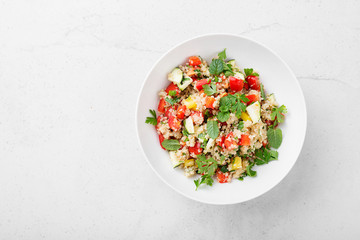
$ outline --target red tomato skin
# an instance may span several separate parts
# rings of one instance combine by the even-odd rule
[[[165,113],[165,107],[166,103],[164,98],[161,98],[159,102],[158,108],[158,112],[161,113]]]
[[[197,66],[201,64],[201,59],[199,57],[195,56],[191,56],[190,58],[189,56],[189,65],[193,66]]]
[[[190,153],[192,153],[196,155],[198,155],[202,153],[202,148],[199,146],[201,146],[200,142],[198,142],[193,146],[195,147],[189,147],[188,149]]]
[[[202,79],[198,81],[197,81],[195,85],[195,86],[200,92],[203,88],[203,85],[205,85],[210,83],[209,79]]]
[[[217,170],[216,175],[217,175],[217,179],[219,183],[228,183],[230,181],[230,177],[229,172],[223,173],[221,170]]]
[[[255,90],[260,91],[260,83],[259,78],[260,77],[256,76],[250,75],[252,76],[248,76],[247,75],[246,80],[248,83],[250,88]]]
[[[171,115],[170,116],[168,122],[169,126],[173,131],[177,131],[179,130],[181,126],[181,122],[175,117],[177,116]]]
[[[165,90],[165,91],[168,95],[170,91],[176,91],[176,96],[179,95],[180,91],[181,92],[177,85],[173,84],[175,83],[170,83],[166,89]]]
[[[238,143],[235,140],[233,136],[233,134],[231,131],[225,138],[224,142],[225,148],[229,150],[233,150],[237,148],[238,147]]]
[[[249,85],[246,81],[244,84],[244,87],[247,91],[249,89]]]
[[[247,134],[243,134],[242,133],[241,138],[239,142],[239,145],[244,146],[249,146],[250,144],[250,139],[248,135]]]
[[[245,96],[250,100],[245,104],[249,105],[254,102],[258,101],[259,99],[258,95],[256,94],[253,94]]]
[[[231,77],[230,75],[229,80],[230,89],[236,92],[240,91],[242,90],[244,85],[244,81],[240,79],[236,78],[232,76]]]
[[[177,111],[177,118],[182,120],[183,118],[184,120],[185,115],[186,107],[187,106],[183,105],[179,107]]]
[[[165,151],[166,149],[162,146],[162,142],[164,141],[164,138],[162,134],[159,134],[159,139],[160,145]]]

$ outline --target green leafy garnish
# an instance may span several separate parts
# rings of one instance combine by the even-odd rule
[[[226,122],[229,118],[230,116],[230,112],[228,111],[226,112],[219,112],[217,116],[217,119],[221,122]]]
[[[244,128],[244,121],[240,121],[238,125],[238,129],[241,130]]]
[[[256,165],[260,165],[267,164],[271,161],[273,160],[277,160],[278,158],[278,152],[274,150],[270,150],[264,147],[260,149],[256,149],[255,152],[256,159],[255,160]]]
[[[180,98],[174,97],[175,98],[170,98],[166,97],[165,100],[167,102],[173,106],[175,104],[180,101]]]
[[[163,141],[161,145],[167,150],[173,151],[178,150],[181,146],[178,140],[172,139],[167,139]]]
[[[234,74],[232,67],[232,65],[230,64],[226,64],[224,61],[223,65],[224,63],[224,70],[223,70],[226,77],[231,76],[235,75]]]
[[[216,170],[218,166],[216,161],[212,158],[206,159],[205,155],[201,154],[202,155],[197,155],[197,157],[196,162],[199,168],[198,171],[200,174],[204,174],[200,179],[194,180],[195,186],[196,184],[196,190],[202,184],[206,184],[210,186],[212,186],[213,182],[212,176],[215,174],[215,170]]]
[[[212,185],[214,181],[211,176],[208,175],[208,174],[204,174],[206,175],[201,176],[201,178],[194,180],[195,186],[196,184],[196,191],[201,184],[206,184],[210,186],[212,186]]]
[[[264,88],[262,83],[260,83],[261,95],[261,96],[265,101],[266,97],[265,92],[264,93]]]
[[[267,132],[267,136],[269,144],[269,146],[274,148],[277,149],[279,148],[282,142],[282,133],[281,129],[277,128],[278,129],[270,128],[269,128]]]
[[[250,69],[244,69],[244,72],[246,76],[259,76],[259,74],[255,72],[254,72],[252,68],[248,68]]]
[[[195,69],[194,72],[196,72],[197,76],[197,77],[201,77],[202,76],[201,71],[200,69]]]
[[[221,59],[213,59],[209,67],[209,72],[214,75],[218,75],[222,72],[223,72],[224,67],[223,62]]]
[[[156,114],[155,110],[151,110],[151,109],[149,110],[150,114],[154,117],[147,117],[145,123],[151,124],[155,126],[157,125],[157,121]]]
[[[254,163],[249,164],[246,168],[246,171],[247,175],[251,177],[255,177],[257,173],[257,172],[252,170],[252,168],[254,165]]]
[[[243,94],[236,93],[235,95],[228,95],[220,99],[220,105],[219,109],[220,111],[217,116],[218,120],[222,122],[223,122],[227,121],[230,115],[230,111],[235,114],[236,118],[240,118],[242,112],[245,112],[246,108],[245,104],[242,102],[247,102],[250,100]]]
[[[222,166],[220,170],[224,173],[228,172],[227,166]]]
[[[187,137],[190,135],[186,128],[184,128],[182,132],[183,135]]]
[[[170,90],[169,93],[170,96],[176,96],[177,94],[178,93],[174,90]]]
[[[284,122],[284,114],[288,113],[287,112],[287,110],[285,106],[283,105],[277,108],[273,108],[270,116],[271,118],[271,120],[275,120],[274,122],[274,126],[275,126],[279,123]]]
[[[219,78],[216,76],[215,75],[214,81],[215,83],[219,82]]]
[[[219,59],[224,60],[225,60],[227,56],[226,55],[226,47],[222,52],[218,53],[218,55]]]
[[[203,85],[203,88],[206,95],[210,96],[216,93],[217,92],[216,85],[217,84],[211,83],[210,85],[206,84],[207,85]]]
[[[207,122],[207,127],[206,125],[207,132],[210,137],[210,138],[215,139],[217,138],[219,134],[219,130],[217,121],[212,120]]]

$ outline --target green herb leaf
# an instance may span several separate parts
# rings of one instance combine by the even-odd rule
[[[240,121],[238,125],[238,129],[241,130],[244,128],[244,121]]]
[[[206,184],[210,186],[212,186],[212,185],[214,181],[211,176],[208,175],[208,174],[204,174],[206,175],[200,176],[202,177],[196,180],[194,180],[195,185],[196,187],[196,191],[201,184]]]
[[[230,112],[224,112],[220,111],[217,116],[217,119],[221,122],[225,122],[229,119],[230,115]]]
[[[223,65],[223,61],[220,59],[213,59],[209,67],[209,72],[214,75],[218,75],[222,72],[224,67]]]
[[[175,98],[170,98],[166,97],[165,100],[167,102],[173,106],[175,104],[180,101],[180,98],[174,97]]]
[[[273,108],[270,116],[271,118],[271,120],[275,120],[274,125],[275,126],[279,123],[284,122],[284,116],[287,112],[287,110],[285,106],[283,105],[278,108]]]
[[[271,128],[269,130],[268,128],[267,134],[269,145],[274,148],[277,149],[279,148],[282,142],[282,133],[281,129],[277,128],[278,129]]]
[[[269,161],[276,160],[278,159],[278,152],[274,150],[270,150],[264,147],[260,149],[256,149],[255,154],[255,161],[256,165],[259,165],[268,164]]]
[[[261,95],[261,96],[265,101],[266,97],[265,92],[264,93],[264,88],[262,83],[260,83]]]
[[[157,121],[156,114],[155,110],[151,110],[151,109],[149,110],[150,114],[154,117],[147,117],[145,123],[151,124],[155,126],[157,125]]]
[[[219,134],[219,130],[217,121],[208,121],[207,124],[207,132],[210,137],[210,138],[215,139],[217,138]]]
[[[178,140],[172,139],[167,139],[162,142],[162,146],[167,150],[173,151],[178,150],[181,146]]]
[[[186,128],[184,128],[182,132],[184,136],[188,137],[190,135]]]
[[[170,96],[176,96],[177,94],[178,93],[174,90],[170,90],[169,93]]]
[[[214,81],[215,83],[219,82],[219,78],[216,76],[215,75]]]
[[[246,171],[247,175],[251,177],[255,177],[257,174],[257,172],[252,170],[252,168],[254,165],[254,163],[249,164],[246,168]]]
[[[207,85],[203,85],[203,87],[204,91],[207,96],[210,96],[216,93],[217,92],[216,85],[217,84],[211,83],[210,85],[206,84]]]
[[[219,59],[224,60],[225,60],[227,56],[226,55],[226,47],[222,52],[218,53],[218,55]]]
[[[247,69],[244,69],[244,72],[246,76],[248,76],[252,75],[253,71],[253,69],[251,68]]]
[[[227,166],[222,166],[220,170],[224,173],[228,172]]]
[[[216,170],[218,166],[216,161],[212,158],[207,159],[205,155],[203,154],[199,154],[201,155],[197,155],[197,157],[196,162],[198,166],[198,170],[200,174],[204,173],[205,174],[209,174],[207,175],[212,176],[215,174],[215,170]]]

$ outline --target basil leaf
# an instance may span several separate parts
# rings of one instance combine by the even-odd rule
[[[226,59],[226,47],[223,51],[218,54],[219,59],[224,60]]]
[[[178,150],[181,146],[178,140],[172,139],[167,139],[162,142],[162,146],[167,150],[173,151]]]
[[[209,67],[209,72],[214,75],[218,75],[222,72],[224,68],[223,63],[223,61],[219,59],[213,59]]]
[[[277,128],[277,129],[270,128],[267,133],[268,141],[270,146],[276,149],[278,149],[280,146],[282,142],[282,133],[281,129]]]
[[[209,138],[215,139],[217,138],[219,134],[219,130],[217,121],[208,121],[207,123],[207,127],[206,127],[208,135],[211,137]]]
[[[217,119],[221,122],[225,122],[229,119],[230,115],[230,113],[228,112],[219,112],[217,116]]]

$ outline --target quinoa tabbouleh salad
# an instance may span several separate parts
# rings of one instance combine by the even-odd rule
[[[146,118],[146,123],[154,125],[159,136],[160,146],[169,152],[171,162],[174,168],[183,168],[185,176],[189,177],[198,174],[199,178],[194,181],[197,189],[202,183],[212,186],[214,174],[219,183],[227,183],[234,179],[243,180],[245,176],[255,177],[257,172],[251,168],[255,165],[262,165],[278,159],[278,153],[275,149],[280,147],[282,140],[282,131],[278,128],[278,124],[284,121],[284,114],[288,111],[284,105],[279,106],[273,94],[266,94],[263,86],[259,79],[259,73],[250,68],[241,70],[234,60],[227,60],[225,48],[209,65],[199,56],[191,56],[186,63],[175,68],[168,74],[169,86],[159,92],[158,116],[154,110],[150,110],[152,117]]]

